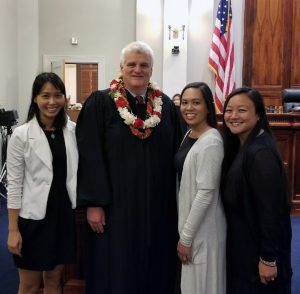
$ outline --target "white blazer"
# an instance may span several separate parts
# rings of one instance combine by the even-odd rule
[[[8,143],[7,156],[7,166],[8,196],[7,207],[13,209],[20,209],[19,215],[24,218],[38,220],[45,218],[48,197],[53,177],[52,154],[48,141],[42,129],[39,125],[35,116],[33,119],[15,129]],[[67,124],[63,131],[66,148],[67,166],[67,171],[66,186],[73,210],[76,206],[77,173],[78,163],[78,154],[75,133],[75,123],[68,120]]]

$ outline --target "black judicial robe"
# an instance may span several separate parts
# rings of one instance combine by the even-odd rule
[[[174,293],[174,283],[177,259],[177,254],[176,250],[178,241],[175,172],[173,166],[173,158],[181,138],[177,133],[179,126],[178,117],[173,103],[166,95],[162,94],[163,101],[161,122],[153,130],[149,138],[142,140],[132,134],[128,125],[124,123],[118,112],[113,99],[108,95],[109,90],[95,92],[88,98],[81,111],[78,119],[76,132],[80,157],[78,177],[78,205],[86,207],[97,206],[102,206],[106,214],[106,225],[104,234],[96,234],[88,227],[86,293],[93,294],[99,293],[103,294]],[[134,112],[142,116],[140,107],[145,105],[135,105],[133,97],[127,92],[129,102]]]
[[[182,116],[180,108],[180,106],[175,106],[178,116],[179,117],[181,133],[185,135],[189,128],[188,124],[187,124]]]

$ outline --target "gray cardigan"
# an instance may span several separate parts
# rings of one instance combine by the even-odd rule
[[[225,293],[225,276],[226,272],[225,265],[226,223],[222,204],[219,191],[221,171],[221,166],[223,158],[223,143],[219,132],[215,129],[210,129],[199,137],[188,153],[184,163],[182,176],[179,193],[179,225],[180,241],[184,245],[192,248],[192,265],[183,265],[182,270],[182,293],[207,293],[214,294]],[[197,277],[198,282],[192,280]],[[201,264],[202,267],[196,266]]]

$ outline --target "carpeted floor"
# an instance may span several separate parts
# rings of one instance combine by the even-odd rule
[[[296,294],[300,293],[300,216],[293,216],[292,218],[291,216],[293,233],[292,244],[292,264],[293,269],[292,290],[292,294]]]
[[[0,294],[16,294],[18,285],[18,276],[16,268],[14,266],[11,255],[9,253],[6,246],[7,238],[7,212],[5,200],[0,196],[0,261]],[[291,217],[293,230],[292,251],[293,278],[292,283],[292,294],[298,294],[300,290],[300,217],[293,216]]]
[[[18,290],[18,274],[13,262],[11,254],[9,254],[6,243],[7,243],[7,229],[8,225],[6,203],[5,199],[0,196],[0,294],[17,294]]]

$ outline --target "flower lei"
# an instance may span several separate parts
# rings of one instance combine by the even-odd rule
[[[146,119],[142,120],[133,114],[126,96],[126,93],[123,80],[120,78],[111,81],[110,86],[110,90],[109,95],[113,98],[118,111],[125,124],[129,126],[132,133],[134,135],[141,139],[145,139],[149,137],[152,131],[152,128],[159,124],[161,120],[162,101],[161,94],[160,90],[158,89],[151,83],[148,84],[147,93],[148,96],[146,112]]]

